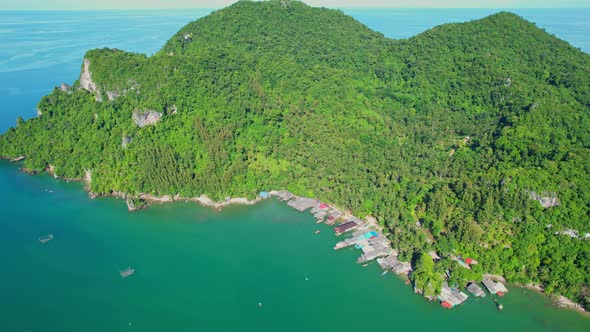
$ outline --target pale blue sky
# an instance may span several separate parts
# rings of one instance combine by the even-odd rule
[[[336,8],[347,8],[351,7],[374,8],[491,8],[535,8],[548,7],[557,8],[590,7],[590,0],[306,0],[305,3],[314,6],[322,6]],[[142,9],[167,8],[217,8],[224,7],[236,1],[234,0],[49,0],[0,0],[0,10],[13,9],[39,10],[52,9]]]

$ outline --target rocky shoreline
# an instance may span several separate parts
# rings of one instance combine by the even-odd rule
[[[194,202],[206,207],[214,208],[218,210],[231,205],[254,205],[263,199],[257,198],[252,200],[242,197],[232,198],[228,198],[224,201],[216,202],[211,199],[206,195],[201,195],[197,197],[183,197],[179,195],[171,196],[169,195],[159,196],[143,193],[136,195],[130,195],[123,192],[114,191],[109,194],[100,194],[100,195],[89,192],[89,196],[92,200],[98,197],[113,197],[120,198],[126,201],[129,212],[140,210],[148,207],[150,203],[167,203],[184,201],[187,202]]]
[[[161,197],[143,193],[140,193],[136,198],[144,201],[150,203],[156,202],[157,203],[166,203],[180,201],[189,201],[197,203],[203,206],[208,207],[214,208],[220,210],[225,207],[232,205],[253,205],[257,203],[263,199],[257,198],[252,200],[243,197],[231,198],[227,197],[225,201],[216,202],[211,199],[206,195],[201,195],[198,197],[183,197],[178,195],[174,196],[165,195]]]
[[[550,297],[553,305],[558,308],[572,309],[581,313],[585,315],[590,316],[590,312],[584,309],[583,306],[562,295],[551,294],[547,294],[543,285],[539,284],[530,284],[522,285],[518,284],[514,286],[525,288]]]
[[[551,295],[551,297],[553,305],[559,308],[572,309],[582,313],[585,315],[590,317],[590,313],[583,308],[580,304],[575,302],[570,299],[560,295]]]

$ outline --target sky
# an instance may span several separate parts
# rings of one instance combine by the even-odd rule
[[[590,0],[303,0],[308,4],[314,6],[322,6],[334,8],[349,8],[353,7],[366,8],[544,8],[548,7],[555,8],[590,7]],[[148,9],[171,8],[222,8],[236,1],[234,0],[49,0],[0,0],[0,10],[42,10],[53,9],[57,10],[72,9]]]

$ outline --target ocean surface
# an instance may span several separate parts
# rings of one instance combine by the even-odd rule
[[[80,184],[57,180],[47,175],[30,176],[20,173],[18,165],[0,160],[0,331],[353,331],[357,330],[516,331],[590,331],[590,319],[572,311],[554,309],[546,298],[531,291],[514,288],[501,300],[506,309],[499,313],[490,295],[484,299],[470,298],[464,305],[449,311],[412,294],[411,288],[395,275],[380,276],[381,271],[374,263],[365,268],[355,263],[358,253],[354,249],[335,251],[331,248],[337,241],[328,226],[316,225],[311,215],[300,213],[272,199],[251,207],[233,206],[218,212],[189,202],[154,206],[147,210],[129,213],[123,201],[113,198],[89,199]],[[0,132],[14,125],[16,116],[33,117],[37,100],[61,82],[72,83],[78,77],[84,51],[98,47],[112,47],[149,54],[156,52],[170,36],[186,23],[207,14],[211,10],[171,10],[165,11],[37,12],[0,12]],[[478,19],[497,10],[355,10],[344,11],[370,27],[392,38],[408,38],[437,24]],[[590,10],[529,10],[514,11],[586,52],[590,52]],[[119,275],[119,271],[130,266],[137,272],[124,280]],[[36,238],[49,233],[56,235],[54,240],[42,245]]]

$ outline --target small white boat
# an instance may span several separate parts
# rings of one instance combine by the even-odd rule
[[[315,233],[315,234],[319,234],[321,231],[320,230],[316,230]]]
[[[123,278],[125,278],[133,274],[134,274],[135,270],[134,268],[128,267],[129,268],[120,271],[120,276]]]
[[[389,271],[390,270],[386,270],[382,272],[381,275],[382,276],[386,275]]]
[[[53,238],[54,240],[54,236],[53,234],[49,234],[38,238],[38,240],[42,243],[46,243],[52,240]]]

